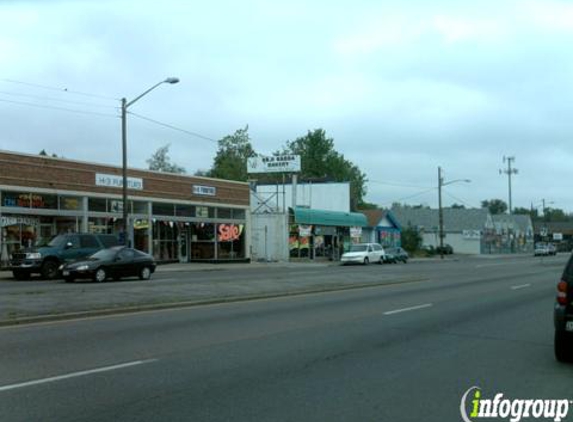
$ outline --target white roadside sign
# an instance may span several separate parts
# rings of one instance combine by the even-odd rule
[[[301,168],[301,160],[299,155],[283,155],[279,156],[260,156],[250,157],[247,161],[247,173],[276,173],[287,172],[291,173],[296,172],[300,172]]]

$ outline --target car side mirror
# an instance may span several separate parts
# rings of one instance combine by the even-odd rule
[[[73,247],[73,246],[72,242],[67,242],[65,246],[66,249],[69,249]]]

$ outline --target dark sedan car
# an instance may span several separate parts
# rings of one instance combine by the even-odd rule
[[[147,280],[155,270],[156,264],[152,256],[138,250],[121,246],[104,249],[92,255],[87,259],[66,264],[61,267],[62,274],[66,282],[71,282],[77,279],[91,279],[97,282],[102,282],[109,278],[117,280],[123,277],[137,276],[143,280]]]
[[[407,252],[402,248],[400,247],[396,247],[398,248],[392,248],[386,249],[387,253],[392,256],[393,262],[400,262],[407,263],[409,256]]]

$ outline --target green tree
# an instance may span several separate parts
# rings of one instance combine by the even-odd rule
[[[465,209],[465,206],[461,204],[460,204],[455,203],[451,205],[451,208],[454,209]]]
[[[538,218],[538,213],[536,209],[527,208],[523,207],[517,207],[513,208],[512,213],[518,215],[529,215],[533,221],[534,220]]]
[[[569,217],[562,209],[556,208],[545,208],[544,213],[543,220],[547,222],[565,222],[569,221]]]
[[[301,178],[306,179],[325,179],[340,182],[350,182],[351,209],[361,208],[365,203],[364,198],[366,194],[366,187],[367,177],[356,165],[335,150],[333,139],[327,137],[324,129],[317,129],[309,132],[304,136],[300,137],[293,141],[288,141],[282,151],[275,154],[293,154],[301,156]]]
[[[422,242],[422,237],[416,228],[412,227],[413,226],[409,226],[402,230],[401,237],[401,243],[403,248],[409,252],[412,253],[416,251],[421,248]]]
[[[210,177],[219,178],[230,180],[243,181],[247,181],[247,159],[256,154],[252,146],[248,132],[248,124],[245,128],[236,130],[233,135],[228,135],[218,141],[218,150],[212,167],[208,174]]]
[[[482,208],[488,208],[491,214],[495,215],[498,214],[502,214],[506,212],[508,208],[506,202],[500,199],[492,199],[490,200],[483,200],[481,203]]]
[[[39,154],[41,156],[49,156],[49,154],[44,150],[46,149],[42,149]],[[51,156],[51,157],[55,158],[59,158],[58,157],[57,155],[53,153]]]
[[[186,169],[172,162],[169,156],[170,143],[159,148],[146,162],[149,164],[149,169],[152,170],[170,173],[182,174],[186,173]]]

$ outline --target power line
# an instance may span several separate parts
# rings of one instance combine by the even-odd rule
[[[116,115],[96,112],[80,110],[77,110],[61,107],[44,105],[38,104],[12,100],[0,99],[0,102],[3,102],[27,106],[39,108],[56,110],[69,112],[81,114],[95,115],[105,117],[110,117],[117,118],[118,116]]]
[[[83,102],[60,99],[52,97],[46,97],[27,94],[17,93],[12,92],[0,91],[0,94],[12,96],[29,98],[39,100],[52,101],[65,103],[70,104],[88,106],[93,107],[97,107],[112,108],[119,109],[119,106],[113,106],[100,104]]]
[[[203,135],[190,131],[168,124],[131,112],[128,112],[129,114],[141,119],[148,121],[161,126],[169,128],[173,130],[188,134],[189,135],[218,144],[218,141],[212,138],[207,137]]]
[[[419,196],[435,190],[438,189],[434,187],[434,188],[429,189],[418,193],[413,195],[408,196],[403,198],[398,199],[396,202],[402,201],[413,198]]]
[[[104,99],[109,100],[120,101],[120,99],[108,96],[105,96],[97,94],[88,93],[77,91],[70,90],[66,88],[56,87],[38,84],[21,81],[10,79],[0,79],[0,81],[16,84],[24,85],[43,89],[64,92],[71,94],[84,96],[88,97]]]

